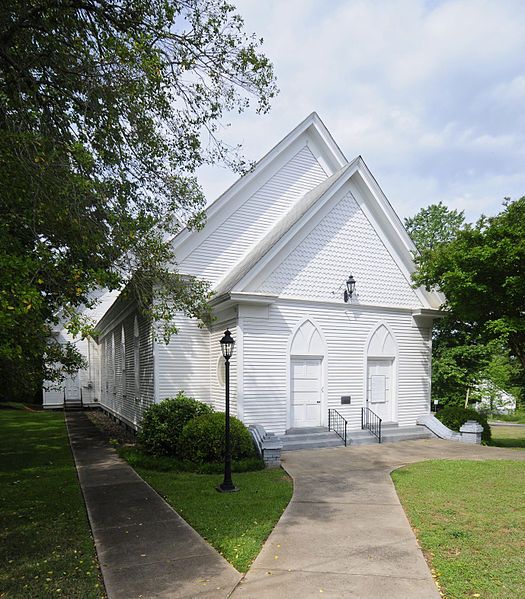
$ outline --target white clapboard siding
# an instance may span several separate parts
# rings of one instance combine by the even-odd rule
[[[210,376],[209,367],[210,335],[207,329],[199,328],[197,322],[179,313],[173,318],[178,330],[177,334],[171,336],[169,343],[165,344],[161,337],[155,344],[157,383],[157,401],[170,397],[176,396],[179,391],[183,391],[189,396],[206,403],[210,403]]]
[[[289,400],[288,367],[288,342],[295,328],[306,318],[310,318],[319,326],[327,344],[327,390],[328,408],[335,408],[349,421],[350,429],[360,428],[361,408],[365,401],[366,346],[370,334],[382,321],[388,325],[397,343],[395,394],[398,405],[398,421],[400,425],[414,424],[418,415],[428,411],[430,370],[429,330],[415,328],[410,311],[381,310],[365,308],[295,302],[283,302],[271,306],[268,319],[244,317],[243,323],[244,365],[244,422],[249,423],[258,423],[275,433],[284,433]],[[350,405],[341,405],[341,398],[344,394],[352,397]]]
[[[356,290],[360,303],[409,307],[420,307],[421,303],[411,285],[384,244],[382,239],[363,212],[351,193],[347,193],[257,288],[259,292],[316,299],[333,300],[335,295],[342,296],[342,286],[351,272],[357,281]]]
[[[154,360],[152,326],[149,319],[134,310],[108,330],[100,340],[101,354],[100,384],[101,388],[101,405],[130,425],[136,427],[140,424],[144,410],[154,402]],[[139,341],[138,368],[135,362],[135,334],[138,328]],[[136,384],[138,378],[138,388]]]
[[[327,175],[308,147],[304,146],[293,158],[274,174],[272,178],[242,204],[234,213],[227,216],[223,225],[217,230],[213,230],[191,254],[179,264],[179,271],[204,278],[214,283],[221,279],[268,231],[299,198],[326,179]],[[200,235],[207,234],[205,229]]]

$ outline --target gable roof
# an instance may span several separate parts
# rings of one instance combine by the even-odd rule
[[[354,164],[355,160],[342,168],[301,198],[266,235],[235,267],[215,288],[216,294],[220,295],[229,291],[246,275],[250,272],[269,251],[308,211],[323,195],[331,189]]]
[[[273,173],[283,155],[299,141],[302,137],[311,139],[319,148],[321,160],[328,177],[349,163],[317,113],[313,112],[298,125],[257,162],[251,170],[241,177],[220,196],[205,209],[206,221],[205,229],[208,236],[222,224],[233,199],[247,190],[250,186],[255,184],[262,185]],[[171,240],[179,264],[192,250],[192,240],[198,237],[198,233],[185,227]]]
[[[330,199],[350,181],[355,184],[363,199],[359,204],[361,209],[375,228],[380,232],[385,245],[409,284],[411,284],[411,275],[415,268],[412,255],[416,248],[394,210],[360,155],[301,198],[251,250],[215,287],[216,297],[233,292],[244,292],[261,272],[276,262],[278,254],[312,222],[319,211]],[[435,309],[441,305],[443,299],[437,294],[418,287],[415,292],[424,307]]]

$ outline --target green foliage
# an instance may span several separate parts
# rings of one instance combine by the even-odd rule
[[[468,389],[472,390],[476,386],[482,369],[488,362],[492,354],[491,349],[477,339],[468,324],[460,322],[451,315],[437,321],[434,326],[432,352],[432,398],[439,401],[441,405],[449,405],[464,406]]]
[[[475,410],[458,406],[448,406],[436,412],[436,417],[446,426],[452,430],[459,431],[462,425],[468,420],[473,420],[480,423],[483,427],[482,442],[490,443],[491,437],[491,430],[486,417]]]
[[[222,116],[230,110],[243,111],[254,101],[258,111],[265,112],[276,91],[272,66],[260,50],[260,40],[244,32],[242,19],[226,0],[145,0],[138,2],[13,0],[0,6],[0,272],[0,380],[9,382],[61,377],[54,363],[76,369],[80,358],[70,348],[53,347],[52,326],[71,318],[80,307],[93,305],[93,289],[125,287],[149,317],[163,321],[166,336],[175,331],[170,319],[176,309],[207,322],[210,318],[208,285],[193,278],[178,275],[171,246],[165,242],[185,225],[198,228],[203,224],[202,208],[206,202],[194,175],[199,166],[219,161],[241,172],[246,166],[235,148],[229,147],[217,136]],[[153,286],[158,284],[156,298],[152,302]]]
[[[495,396],[495,403],[494,407],[498,409],[498,398],[499,390],[503,390],[516,398],[517,406],[521,405],[524,399],[523,395],[525,392],[525,371],[516,357],[509,354],[509,350],[503,344],[496,344],[496,349],[492,354],[488,363],[482,370],[480,374],[481,380],[490,381],[490,390]]]
[[[464,213],[456,210],[447,208],[441,201],[439,204],[434,204],[420,210],[414,217],[406,218],[404,224],[406,229],[419,251],[422,252],[433,249],[437,244],[450,242],[453,239],[464,224]]]
[[[461,230],[451,242],[439,245],[415,258],[419,270],[414,275],[414,283],[424,285],[429,289],[438,287],[446,296],[445,306],[457,320],[469,324],[472,336],[485,343],[496,340],[507,344],[512,355],[525,367],[525,320],[523,316],[523,299],[525,295],[525,196],[513,202],[506,201],[503,212],[492,218],[482,217],[475,226],[468,226]]]
[[[469,389],[471,401],[476,399],[475,389],[480,382],[488,381],[521,399],[525,388],[525,323],[522,312],[525,289],[525,197],[513,202],[507,201],[501,214],[492,218],[482,217],[476,225],[463,225],[463,214],[447,208],[441,204],[424,209],[413,218],[406,220],[406,225],[420,251],[415,259],[418,269],[413,278],[417,285],[424,285],[428,289],[439,289],[446,295],[444,307],[450,313],[446,318],[436,323],[433,334],[433,355],[432,396],[443,405],[463,405]]]
[[[213,412],[213,407],[186,396],[181,390],[175,398],[167,398],[156,404],[149,406],[144,413],[138,438],[147,452],[159,456],[176,456],[180,436],[186,424],[195,418]]]
[[[212,462],[220,463],[224,460],[225,440],[225,413],[218,412],[196,418],[188,423],[184,428],[179,440],[179,456],[194,463],[201,464]],[[256,452],[252,438],[248,430],[241,421],[234,417],[230,417],[231,451],[232,459],[237,460],[256,457]]]
[[[517,410],[512,414],[504,414],[498,415],[497,420],[516,423],[525,424],[525,411],[521,410]]]

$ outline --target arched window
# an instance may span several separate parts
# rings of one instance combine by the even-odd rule
[[[134,367],[135,394],[135,398],[139,400],[140,394],[140,337],[138,321],[137,316],[135,316],[134,321],[134,340],[133,345]]]
[[[395,357],[396,353],[396,346],[395,341],[392,335],[385,325],[381,324],[376,329],[370,339],[368,347],[368,356],[377,357]]]
[[[109,360],[108,341],[108,337],[106,336],[103,342],[103,358],[102,362],[103,364],[104,388],[105,400],[108,401],[109,381]]]
[[[220,387],[224,388],[225,386],[225,359],[222,354],[218,354],[216,369],[218,383],[219,383]]]
[[[305,320],[296,331],[292,341],[290,353],[294,355],[323,355],[325,352],[325,345],[317,328],[310,320]]]
[[[114,407],[117,390],[117,384],[116,361],[116,356],[115,335],[114,331],[111,336],[111,388],[112,386],[111,400],[113,407]]]
[[[125,334],[125,330],[123,325],[121,331],[121,379],[122,397],[124,398],[126,395],[126,357]]]

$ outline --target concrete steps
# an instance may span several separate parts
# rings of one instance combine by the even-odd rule
[[[283,443],[282,451],[336,447],[344,446],[342,439],[334,432],[322,427],[301,429],[290,429],[283,435],[276,438]],[[433,438],[432,433],[425,427],[416,425],[412,426],[401,427],[396,423],[383,423],[382,428],[382,443],[387,443],[428,438]],[[369,445],[378,444],[378,439],[367,430],[354,430],[348,432],[348,446]]]
[[[75,411],[82,410],[84,406],[81,400],[66,400],[66,401],[63,405],[64,410],[71,411]]]
[[[322,427],[302,429],[290,429],[283,435],[279,437],[283,444],[283,451],[337,447],[345,446],[342,439],[334,432]]]
[[[433,437],[432,433],[424,427],[416,425],[412,426],[401,427],[396,423],[384,423],[382,426],[382,443],[386,443],[410,440],[429,438]],[[374,444],[378,443],[378,439],[367,430],[351,431],[347,434],[349,434],[350,441],[349,445],[359,445]]]

